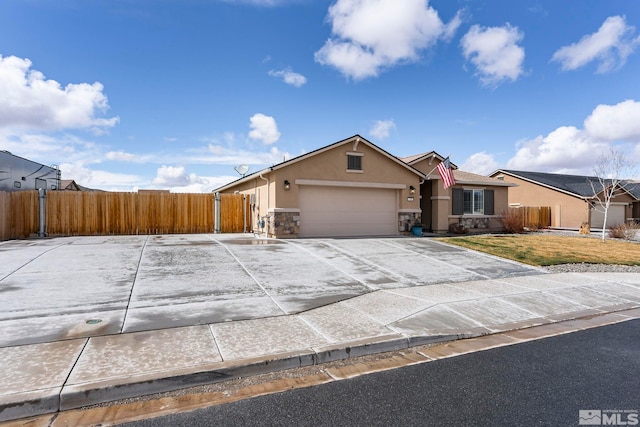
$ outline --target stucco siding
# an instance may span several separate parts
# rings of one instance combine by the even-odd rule
[[[589,206],[586,201],[578,197],[555,190],[518,178],[504,174],[504,181],[518,184],[518,187],[510,187],[508,195],[508,201],[509,205],[518,204],[522,206],[549,206],[551,209],[551,226],[562,228],[579,228],[583,222],[589,221]]]

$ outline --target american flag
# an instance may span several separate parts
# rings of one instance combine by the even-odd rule
[[[441,163],[437,165],[437,170],[443,180],[443,184],[445,189],[455,185],[455,179],[450,165],[449,156],[441,162]]]

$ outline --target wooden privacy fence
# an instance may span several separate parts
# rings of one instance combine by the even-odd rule
[[[143,193],[48,191],[46,195],[46,231],[49,236],[153,234],[211,233],[215,230],[214,194]],[[31,237],[38,232],[38,191],[20,191],[10,193],[0,192],[0,240]],[[251,230],[251,218],[249,206],[249,198],[242,195],[221,194],[220,209],[220,232],[243,232],[246,223],[246,230]]]
[[[510,207],[509,210],[517,212],[522,218],[523,226],[529,228],[546,228],[551,226],[551,207],[531,207],[523,206],[521,207]]]

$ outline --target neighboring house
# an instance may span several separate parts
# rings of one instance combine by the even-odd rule
[[[79,185],[73,180],[61,180],[61,185],[60,189],[62,190],[71,191],[82,191]]]
[[[584,223],[588,222],[591,228],[602,228],[604,220],[604,214],[593,191],[602,189],[597,177],[545,173],[511,170],[498,170],[490,175],[494,178],[519,185],[509,190],[509,206],[551,206],[551,227],[577,229]],[[621,224],[632,218],[638,218],[640,213],[640,184],[631,182],[623,182],[624,187],[616,192],[608,211],[607,226]]]
[[[252,222],[254,231],[263,232],[272,237],[390,236],[408,231],[415,222],[423,222],[427,228],[440,233],[447,232],[450,224],[468,220],[469,227],[488,229],[502,228],[495,213],[507,208],[507,187],[512,184],[477,175],[454,171],[458,184],[445,190],[435,167],[444,159],[435,152],[404,159],[399,159],[359,135],[354,136],[254,173],[214,190],[221,193],[241,193],[251,197]],[[452,198],[457,202],[456,193],[460,196],[459,210],[453,209]]]
[[[76,183],[75,180],[61,180],[61,185],[60,189],[62,190],[71,191],[81,191],[88,192],[97,191],[101,191],[103,190],[98,190],[82,186]]]
[[[48,166],[14,155],[7,151],[0,150],[0,191],[4,191],[8,192],[12,191],[35,190],[39,189],[56,190],[60,189],[60,170],[54,166]]]

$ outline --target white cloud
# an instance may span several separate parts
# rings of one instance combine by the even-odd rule
[[[589,173],[595,163],[598,154],[607,148],[607,144],[594,139],[588,133],[573,126],[562,126],[553,131],[546,136],[541,136],[518,143],[519,148],[515,156],[508,161],[508,168],[514,169],[561,173]]]
[[[428,5],[428,1],[422,0],[338,0],[329,8],[327,20],[332,24],[332,38],[328,39],[322,48],[315,53],[315,59],[318,63],[335,67],[346,76],[357,80],[376,76],[385,68],[391,67],[403,62],[419,60],[421,50],[431,47],[440,39],[450,40],[461,23],[460,13],[446,26],[439,17],[437,11]]]
[[[249,133],[249,137],[255,140],[259,140],[266,144],[271,144],[279,140],[281,134],[278,130],[276,122],[274,118],[260,113],[257,113],[250,118],[250,126],[252,130]]]
[[[91,129],[100,133],[118,123],[118,117],[108,118],[100,118],[96,116],[108,109],[107,97],[103,93],[103,85],[97,82],[92,84],[85,83],[69,84],[63,87],[56,80],[46,79],[41,72],[31,69],[32,61],[13,56],[5,57],[0,56],[0,115],[0,128],[12,129],[57,131],[67,129]]]
[[[284,158],[291,158],[291,155],[287,152],[280,151],[277,147],[273,147],[267,152],[258,152],[239,149],[212,144],[209,144],[207,151],[209,153],[203,153],[198,151],[197,155],[191,158],[186,158],[185,161],[190,163],[207,164],[213,164],[236,165],[240,164],[259,165],[272,165],[282,162]]]
[[[627,100],[615,105],[598,105],[584,123],[585,130],[592,136],[599,139],[609,141],[631,141],[640,142],[640,103],[633,100]]]
[[[210,177],[198,176],[194,174],[189,174],[189,178],[190,182],[186,185],[180,186],[172,186],[168,189],[173,193],[211,193],[213,190],[237,179],[239,176],[224,176]]]
[[[111,191],[132,191],[134,187],[138,186],[144,183],[144,178],[137,175],[113,172],[87,167],[84,161],[79,161],[71,163],[64,163],[60,164],[61,175],[63,179],[73,179],[79,184],[86,187]]]
[[[635,27],[626,24],[624,16],[613,16],[607,18],[601,26],[595,33],[583,36],[578,42],[562,47],[554,53],[551,60],[560,63],[562,70],[574,70],[594,61],[598,62],[597,73],[605,73],[617,69],[624,65],[628,57],[640,43],[640,37],[633,38]]]
[[[274,70],[269,71],[270,76],[282,78],[284,82],[295,87],[300,87],[307,83],[306,77],[298,73],[293,72],[289,67],[285,69],[276,71]]]
[[[158,169],[156,177],[153,181],[153,185],[157,188],[168,189],[173,193],[207,193],[236,179],[236,176],[203,177],[193,173],[187,173],[185,167],[181,166],[176,167],[164,165]]]
[[[379,139],[384,139],[389,137],[390,131],[396,128],[396,123],[391,119],[386,120],[382,120],[376,121],[370,131],[369,130],[370,135]]]
[[[190,179],[185,170],[184,166],[178,166],[176,167],[163,165],[162,167],[158,168],[156,176],[153,181],[153,184],[163,186],[182,186],[186,185],[190,183]]]
[[[498,164],[495,160],[493,155],[487,154],[485,151],[473,154],[465,160],[465,161],[460,167],[461,170],[482,175],[488,174],[494,171],[498,168]]]
[[[135,159],[135,155],[121,151],[110,151],[105,154],[105,159],[109,160],[120,161],[128,162],[136,160]]]
[[[463,55],[467,60],[474,64],[477,70],[476,74],[484,85],[493,86],[507,80],[516,81],[523,73],[523,64],[525,56],[524,48],[517,44],[523,39],[523,33],[516,27],[507,24],[502,27],[482,27],[474,24],[461,40]]]

